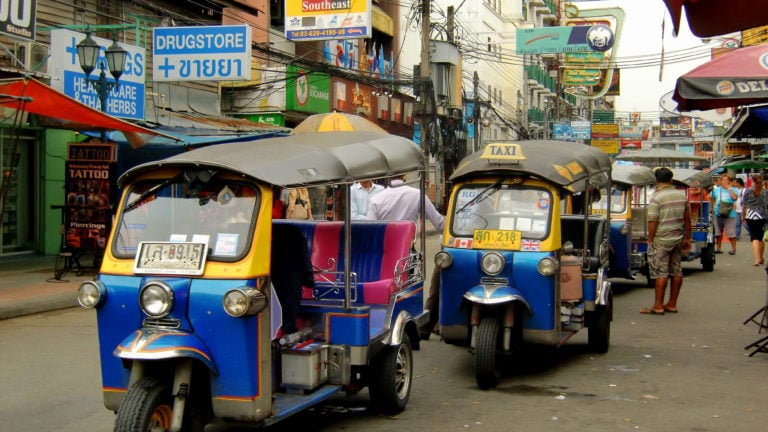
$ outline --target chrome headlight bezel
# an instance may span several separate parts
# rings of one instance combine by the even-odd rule
[[[224,310],[229,316],[236,317],[251,316],[259,313],[267,307],[269,303],[266,294],[260,290],[250,287],[240,287],[229,291],[225,294],[222,300],[222,306]]]
[[[172,288],[167,284],[161,281],[151,281],[144,285],[139,292],[139,304],[142,311],[148,316],[154,318],[163,318],[170,314],[173,308],[174,302],[174,294]]]
[[[631,228],[630,224],[626,223],[620,227],[619,232],[622,235],[627,235],[631,232]]]
[[[481,259],[481,269],[487,274],[491,276],[495,276],[501,273],[504,269],[506,263],[504,257],[499,253],[495,251],[491,251],[484,254]]]
[[[557,273],[559,269],[559,262],[551,257],[544,257],[538,262],[537,267],[538,272],[543,276],[551,276]]]
[[[442,269],[446,269],[452,265],[452,255],[445,251],[439,251],[435,256],[434,260],[437,267]]]
[[[100,281],[85,281],[79,286],[77,296],[78,303],[85,308],[95,308],[103,304],[106,298],[106,286]]]

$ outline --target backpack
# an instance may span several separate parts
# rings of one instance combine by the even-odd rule
[[[290,190],[288,194],[288,200],[286,214],[286,218],[292,219],[305,220],[311,219],[310,200],[308,190],[305,188],[296,188]]]

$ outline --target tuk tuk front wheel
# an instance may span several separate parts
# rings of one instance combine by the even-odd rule
[[[476,380],[479,387],[484,390],[496,387],[501,377],[500,338],[500,323],[498,319],[494,317],[486,317],[482,319],[477,330],[476,345],[474,352],[474,361]]]
[[[171,426],[173,402],[169,386],[150,376],[144,376],[132,385],[118,410],[115,425],[115,432],[144,431],[152,432],[169,431]]]
[[[405,408],[410,397],[413,368],[413,361],[412,348],[408,336],[404,333],[403,340],[396,346],[390,346],[383,350],[374,360],[371,365],[369,390],[372,406],[377,410],[386,415],[392,415],[402,412]]]

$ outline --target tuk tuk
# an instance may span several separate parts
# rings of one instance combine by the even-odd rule
[[[692,235],[691,248],[687,255],[683,255],[682,262],[690,262],[699,261],[704,271],[713,271],[716,262],[715,251],[714,217],[712,212],[709,194],[714,185],[713,177],[710,173],[699,170],[680,168],[671,168],[673,175],[673,182],[677,188],[682,189],[686,194],[691,209],[692,225]]]
[[[342,392],[354,394],[367,387],[373,408],[389,415],[404,410],[411,393],[413,350],[419,347],[418,327],[429,318],[423,307],[424,237],[416,241],[417,223],[410,221],[376,221],[272,220],[276,187],[334,185],[348,194],[355,179],[373,179],[419,171],[423,193],[423,152],[408,139],[377,132],[324,132],[209,146],[132,168],[118,179],[123,192],[100,271],[95,280],[83,283],[77,296],[82,307],[95,308],[98,326],[104,405],[116,412],[115,431],[151,430],[156,431],[201,430],[207,423],[266,427]],[[348,204],[345,220],[351,220]]]
[[[612,181],[610,207],[610,254],[609,277],[634,279],[638,273],[644,274],[649,284],[647,256],[647,238],[648,234],[647,221],[648,187],[655,184],[655,177],[652,169],[644,166],[618,164],[614,162],[611,175]],[[604,214],[608,212],[608,194],[604,194],[592,209],[593,213],[599,213]]]
[[[490,142],[484,149],[464,158],[451,177],[453,185],[446,217],[446,226],[440,251],[435,256],[435,265],[441,269],[439,316],[440,336],[447,343],[469,345],[474,357],[474,372],[479,388],[484,389],[495,387],[500,379],[503,365],[527,342],[559,347],[581,329],[588,328],[588,344],[596,353],[608,351],[612,313],[612,295],[608,275],[609,253],[608,238],[609,214],[592,214],[590,208],[595,197],[594,191],[610,184],[611,160],[604,152],[583,144],[547,140]],[[575,214],[560,214],[572,197]]]

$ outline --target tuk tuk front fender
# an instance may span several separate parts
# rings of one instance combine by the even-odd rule
[[[478,285],[469,289],[463,296],[468,302],[484,305],[494,305],[506,303],[514,301],[518,301],[524,305],[528,312],[532,315],[533,311],[531,307],[519,289],[507,286],[494,286]]]
[[[190,358],[199,360],[209,368],[213,373],[218,375],[218,370],[207,347],[196,335],[185,332],[169,330],[147,329],[139,329],[131,335],[125,338],[114,351],[115,356],[122,359],[137,360],[159,360],[177,358]]]

